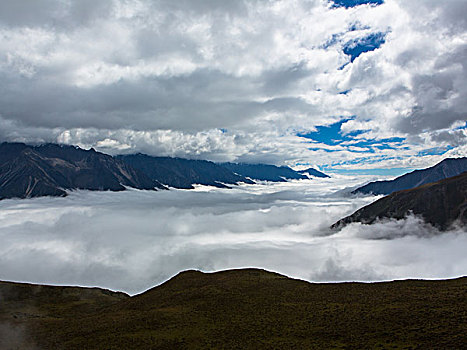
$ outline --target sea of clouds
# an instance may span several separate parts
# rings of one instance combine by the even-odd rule
[[[282,183],[238,186],[232,189],[216,189],[208,187],[199,187],[195,190],[101,192],[75,191],[65,198],[40,198],[24,200],[5,200],[0,202],[0,280],[24,281],[38,283],[103,287],[135,294],[157,285],[183,270],[196,269],[207,271],[246,267],[258,267],[310,281],[373,281],[412,278],[447,278],[465,275],[467,270],[467,234],[463,228],[441,233],[414,217],[399,221],[389,221],[370,225],[352,224],[337,232],[329,229],[331,224],[362,206],[374,201],[376,197],[352,197],[346,194],[345,188],[360,183],[362,178],[337,177],[330,179],[319,179]]]

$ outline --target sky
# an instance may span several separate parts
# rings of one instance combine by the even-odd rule
[[[253,267],[261,268],[309,281],[321,282],[344,281],[376,281],[411,278],[440,279],[464,276],[467,268],[467,236],[464,229],[457,228],[441,233],[412,216],[400,221],[383,221],[372,225],[352,224],[336,232],[330,230],[329,225],[376,199],[372,196],[360,197],[345,196],[347,186],[360,185],[361,178],[338,175],[333,178],[240,186],[230,189],[199,187],[195,190],[99,192],[77,191],[64,198],[45,197],[26,200],[11,199],[0,201],[0,280],[18,281],[45,284],[96,286],[135,294],[160,284],[183,270],[192,269],[215,271],[234,268]]]
[[[0,140],[33,143],[55,142],[90,147],[112,154],[141,152],[153,155],[297,166],[315,166],[330,172],[390,174],[433,165],[445,158],[467,156],[467,0],[335,0],[91,0],[17,0],[0,2]]]

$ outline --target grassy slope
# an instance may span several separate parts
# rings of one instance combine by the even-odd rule
[[[63,297],[64,287],[55,287],[38,299],[32,292],[23,300],[10,301],[9,296],[3,297],[0,319],[19,340],[14,331],[16,324],[24,341],[22,348],[35,342],[39,348],[70,349],[107,349],[260,348],[383,348],[406,349],[462,348],[467,342],[467,278],[444,281],[403,281],[367,284],[358,283],[312,284],[261,270],[247,269],[206,274],[194,271],[183,272],[164,284],[132,298],[122,294],[108,293],[96,289],[82,293],[75,287],[73,294],[77,299]],[[23,312],[20,320],[14,317],[19,311]],[[4,284],[0,284],[0,294],[4,288]]]

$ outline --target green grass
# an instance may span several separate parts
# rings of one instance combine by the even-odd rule
[[[348,349],[459,349],[467,344],[467,278],[444,281],[420,281],[416,280],[366,284],[362,283],[312,284],[261,270],[247,269],[205,274],[194,271],[183,272],[164,284],[135,297],[110,293],[95,289],[91,291],[77,288],[67,290],[62,287],[50,287],[40,295],[24,292],[23,299],[5,297],[0,310],[0,321],[24,327],[24,345],[34,344],[43,349],[237,349],[321,349],[325,348]],[[28,311],[26,316],[14,319],[13,314]],[[0,295],[4,295],[5,284],[0,284]]]

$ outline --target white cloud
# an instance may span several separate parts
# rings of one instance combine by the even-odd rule
[[[77,2],[42,0],[33,3],[21,0],[0,5],[0,122],[4,127],[0,133],[1,140],[64,141],[63,133],[80,134],[87,144],[114,153],[122,149],[144,151],[191,157],[202,155],[209,159],[246,160],[267,159],[274,163],[301,163],[328,164],[361,157],[360,150],[343,147],[335,153],[310,151],[294,136],[296,131],[311,131],[318,125],[330,124],[342,117],[356,116],[355,120],[344,125],[346,133],[365,127],[372,131],[362,136],[375,138],[405,137],[408,150],[398,150],[400,161],[412,163],[420,150],[437,146],[452,146],[458,154],[464,155],[465,133],[453,131],[454,125],[466,119],[466,71],[467,23],[461,14],[467,3],[463,0],[447,2],[387,0],[382,6],[358,6],[354,8],[330,8],[328,1],[177,1],[81,1]],[[386,42],[380,49],[363,54],[352,63],[342,50],[346,43],[378,32],[386,33]],[[143,132],[156,140],[160,134],[169,135],[169,145],[163,146],[139,136]],[[205,137],[217,133],[217,129],[227,129],[229,133],[216,137]],[[181,147],[176,139],[189,139],[190,147]],[[383,150],[374,155],[376,159],[389,152]],[[429,166],[431,160],[425,159],[422,165]],[[379,163],[380,168],[392,163]],[[366,166],[377,166],[365,161]]]
[[[192,191],[176,190],[155,192],[132,190],[118,193],[78,191],[65,198],[40,198],[29,200],[5,200],[0,202],[0,279],[71,285],[98,286],[135,293],[158,284],[182,270],[196,268],[208,271],[231,268],[254,266],[276,271],[295,277],[318,281],[353,280],[375,280],[405,278],[447,278],[464,274],[467,264],[465,253],[467,235],[460,230],[439,234],[413,218],[397,222],[380,223],[373,226],[353,224],[334,234],[328,229],[329,225],[360,207],[372,201],[373,197],[349,198],[334,192],[371,178],[363,177],[356,179],[342,176],[331,179],[319,179],[269,185],[248,185],[229,190],[200,187]]]

